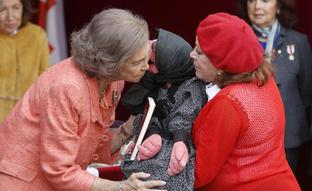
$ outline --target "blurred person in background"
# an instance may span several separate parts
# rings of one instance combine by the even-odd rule
[[[300,147],[306,142],[311,139],[308,121],[308,111],[311,107],[312,103],[312,57],[309,43],[307,36],[292,29],[295,25],[297,21],[294,9],[296,3],[292,0],[240,0],[238,3],[241,17],[250,24],[258,38],[259,42],[265,50],[265,55],[269,62],[273,64],[275,69],[275,79],[278,85],[285,109],[286,118],[285,141],[286,157],[293,171],[295,172],[299,162]]]
[[[28,0],[0,0],[0,122],[4,121],[3,120],[15,105],[24,93],[43,71],[49,67],[49,53],[47,37],[43,29],[36,25],[29,22],[33,12],[30,1]]]

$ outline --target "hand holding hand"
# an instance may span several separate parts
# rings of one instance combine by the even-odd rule
[[[178,174],[183,170],[187,163],[189,158],[188,154],[188,150],[187,147],[184,142],[180,141],[179,141],[175,143],[174,144],[172,151],[168,169],[167,172],[169,176],[174,176]]]
[[[162,139],[160,135],[158,134],[153,134],[145,140],[143,142],[138,148],[139,152],[138,153],[138,158],[136,158],[140,161],[141,160],[146,160],[156,155],[160,150],[162,146]]]

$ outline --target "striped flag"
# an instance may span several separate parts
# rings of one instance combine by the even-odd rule
[[[38,25],[39,25],[46,30],[49,42],[50,52],[50,63],[54,64],[64,59],[68,56],[67,54],[66,37],[64,19],[63,5],[63,1],[61,0],[40,0],[39,5],[38,21]]]

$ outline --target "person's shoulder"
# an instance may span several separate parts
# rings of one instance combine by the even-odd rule
[[[93,80],[85,75],[79,68],[75,65],[72,57],[70,57],[55,64],[48,69],[43,75],[50,83],[49,88],[55,89],[57,90],[68,89],[68,91],[78,91],[76,92],[82,91],[88,88],[88,84],[92,82]]]
[[[187,80],[182,83],[181,86],[187,88],[187,90],[190,86],[203,87],[205,86],[205,83],[201,80],[196,77],[194,77],[192,78]]]
[[[199,79],[195,77],[192,78],[187,80],[186,80],[180,85],[178,89],[179,94],[189,93],[194,94],[203,94],[203,93],[205,90],[205,83]]]
[[[205,83],[201,80],[195,77],[192,78],[185,81],[179,86],[179,90],[177,92],[178,95],[187,95],[191,96],[192,99],[199,99],[204,98],[202,99],[206,100],[205,85]]]
[[[29,22],[23,27],[26,32],[33,36],[42,37],[46,37],[46,34],[42,27],[41,27],[38,25],[34,24],[30,22]]]
[[[247,97],[251,95],[249,94],[252,94],[254,89],[256,89],[259,87],[254,83],[234,83],[224,87],[220,92],[220,94],[230,97],[231,99],[236,98],[243,97]]]
[[[70,57],[56,64],[54,64],[50,67],[43,73],[39,76],[39,80],[37,81],[38,85],[43,87],[48,91],[60,91],[60,92],[66,89],[69,91],[73,91],[73,90],[77,91],[82,89],[83,84],[85,84],[86,78],[82,72],[74,65],[73,61],[74,60]]]
[[[307,35],[298,31],[291,29],[286,29],[285,27],[284,31],[285,29],[286,38],[291,39],[295,41],[299,41],[299,42],[307,40]]]
[[[75,66],[72,56],[61,61],[56,64],[54,64],[43,74],[48,75],[52,75],[54,79],[58,78],[63,79],[58,82],[60,83],[67,83],[69,80],[69,82],[74,78],[84,79],[84,75],[83,74],[79,68]]]

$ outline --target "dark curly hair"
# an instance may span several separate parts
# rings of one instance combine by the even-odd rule
[[[32,6],[32,1],[30,0],[21,0],[21,2],[23,6],[23,11],[22,20],[21,27],[25,26],[27,22],[29,22],[31,19],[34,12],[35,14],[35,11]]]
[[[281,25],[287,28],[293,28],[297,27],[298,21],[297,17],[295,13],[295,4],[294,0],[277,0],[277,5],[279,10],[279,14],[277,14],[277,18]],[[238,0],[238,4],[237,4],[240,17],[250,24],[251,24],[251,22],[248,16],[247,7],[247,1],[249,0]]]

